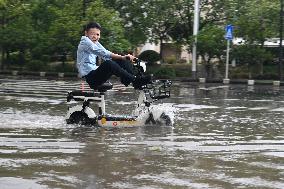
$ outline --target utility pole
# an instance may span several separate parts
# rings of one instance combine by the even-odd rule
[[[226,31],[225,38],[227,41],[227,46],[226,59],[226,63],[225,78],[226,80],[230,79],[228,78],[229,68],[229,59],[230,45],[230,41],[233,40],[233,26],[231,25],[227,25],[226,27]]]
[[[282,41],[283,37],[283,0],[280,0],[280,8],[281,6],[280,13],[280,28],[279,30],[280,34],[280,38],[279,53],[279,76],[280,80],[283,80],[283,53]]]
[[[196,79],[197,75],[196,77],[196,72],[197,56],[197,37],[199,26],[199,12],[200,0],[195,0],[194,7],[194,21],[193,32],[194,40],[192,52],[192,75],[193,79]]]

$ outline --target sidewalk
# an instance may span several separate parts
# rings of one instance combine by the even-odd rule
[[[0,75],[15,76],[25,76],[30,77],[30,76],[34,77],[47,78],[77,78],[78,76],[78,74],[71,72],[62,73],[60,72],[36,72],[18,71],[0,71]]]
[[[39,78],[54,79],[75,79],[79,79],[78,74],[76,73],[71,72],[67,73],[55,72],[28,72],[22,71],[24,72],[18,71],[0,71],[0,78],[1,76],[18,77]],[[196,79],[190,78],[181,77],[177,77],[169,80],[175,81],[188,82],[210,83],[223,83],[223,79],[204,79],[207,81],[201,81],[200,78]],[[284,81],[274,80],[249,80],[254,82],[253,83],[252,85],[273,85],[282,86],[284,85]],[[230,79],[229,85],[230,84],[246,84],[251,85],[248,79]]]
[[[256,80],[250,79],[254,81],[254,85],[273,85],[273,82],[277,81],[280,82],[281,87],[283,84],[284,86],[284,81],[274,80]],[[175,81],[190,82],[196,82],[203,83],[198,79],[186,78],[182,78],[180,77],[175,79],[170,79],[173,81],[177,80]],[[230,83],[228,84],[248,84],[249,79],[235,79],[230,79]],[[204,83],[223,83],[223,79],[206,79],[206,82]]]

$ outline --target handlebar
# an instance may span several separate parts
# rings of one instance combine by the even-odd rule
[[[142,61],[143,60],[139,60],[141,59],[135,57],[133,60],[136,64]],[[130,59],[127,55],[126,58],[127,60],[131,60]]]

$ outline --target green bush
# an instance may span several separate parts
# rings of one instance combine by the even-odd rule
[[[175,69],[171,68],[167,68],[165,67],[163,68],[159,68],[154,74],[155,77],[160,78],[172,78],[176,77],[176,74]]]
[[[179,77],[191,77],[191,73],[192,71],[188,69],[176,69],[175,72],[176,72],[176,76]]]
[[[173,64],[177,62],[176,57],[174,56],[170,56],[165,58],[165,63],[169,64]]]
[[[246,72],[235,72],[230,74],[229,73],[229,77],[233,79],[249,79],[249,74]]]
[[[32,60],[25,65],[27,66],[25,66],[28,71],[42,71],[46,70],[47,66],[43,61],[39,60]]]
[[[279,79],[279,78],[278,74],[272,73],[268,73],[270,74],[257,75],[253,77],[254,79],[261,80],[275,80]]]
[[[10,53],[9,58],[8,60],[7,58],[5,63],[12,64],[20,64],[23,62],[20,62],[20,57],[18,52],[14,53]]]
[[[156,62],[160,60],[160,56],[159,53],[155,52],[157,51],[151,50],[145,50],[147,51],[143,51],[138,57],[140,59],[144,61],[148,62],[148,65],[154,64]]]
[[[154,74],[155,77],[157,73],[159,77],[161,75],[163,76],[161,77],[166,77],[166,74],[169,74],[169,76],[167,76],[172,78],[176,76],[177,77],[191,77],[192,72],[191,69],[191,65],[189,64],[156,64],[156,65],[149,67],[147,67],[147,71],[145,71],[149,74]],[[169,73],[164,73],[166,72],[171,72]]]
[[[248,67],[246,65],[242,65],[240,66],[239,66],[229,69],[229,78],[236,79],[249,79],[249,74]],[[226,71],[224,70],[221,71],[224,73],[223,71]]]
[[[76,68],[74,64],[75,63],[65,63],[63,67],[62,63],[59,64],[54,66],[53,65],[50,69],[50,71],[57,72],[66,72],[64,73],[69,72],[77,72]]]
[[[51,59],[49,55],[43,55],[40,57],[40,61],[41,60],[44,62],[50,62]]]
[[[182,64],[186,64],[187,62],[187,60],[185,59],[181,59],[177,61],[177,63]]]

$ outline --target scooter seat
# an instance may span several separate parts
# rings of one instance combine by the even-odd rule
[[[83,101],[87,99],[90,101],[96,101],[98,97],[98,95],[96,93],[92,92],[84,92],[80,90],[75,90],[71,92],[68,92],[67,98],[67,102],[70,102],[73,98],[76,101]],[[107,91],[108,90],[113,88],[113,85],[110,83],[108,82],[101,85],[96,88],[93,89],[96,90],[101,93],[103,93]]]
[[[70,102],[72,99],[76,101],[83,101],[90,98],[94,98],[96,97],[94,92],[83,92],[79,90],[75,90],[71,92],[68,92],[67,97],[67,102]]]

